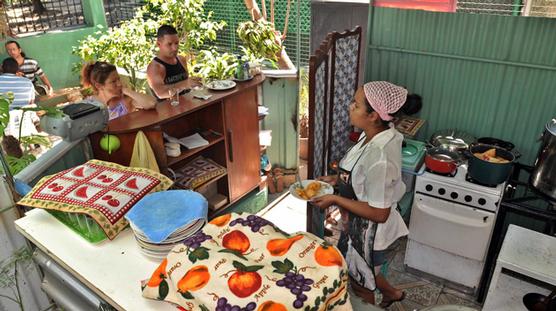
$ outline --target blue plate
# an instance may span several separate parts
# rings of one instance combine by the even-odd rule
[[[202,195],[196,192],[188,190],[170,190],[149,194],[136,203],[132,208],[124,217],[144,234],[152,243],[160,243],[164,241],[173,233],[177,230],[186,226],[197,220],[202,219],[206,221],[208,210],[208,202]]]

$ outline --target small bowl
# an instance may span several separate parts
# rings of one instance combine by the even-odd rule
[[[181,151],[178,149],[179,150],[165,148],[166,152],[167,155],[171,157],[177,157],[181,155]]]
[[[180,151],[180,144],[178,143],[168,142],[164,144],[166,149],[167,150],[171,150]]]

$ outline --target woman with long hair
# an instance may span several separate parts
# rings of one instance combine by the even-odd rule
[[[156,103],[156,99],[152,96],[134,91],[128,87],[124,87],[118,74],[115,66],[106,62],[101,62],[97,62],[84,65],[81,72],[82,83],[84,87],[91,87],[94,92],[93,98],[106,105],[108,109],[110,120],[120,117],[138,109],[151,109],[155,107]]]

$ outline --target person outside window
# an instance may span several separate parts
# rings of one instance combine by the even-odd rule
[[[34,87],[31,81],[23,77],[17,76],[19,68],[17,61],[9,56],[2,63],[2,70],[3,74],[0,75],[0,95],[6,97],[14,97],[9,108],[9,120],[8,125],[4,131],[4,135],[20,138],[20,123],[23,117],[23,124],[21,128],[21,136],[28,136],[38,134],[35,125],[40,121],[35,111],[30,111],[23,114],[23,111],[15,108],[29,107],[33,105],[35,93]]]
[[[22,50],[18,42],[16,41],[8,41],[5,45],[6,50],[10,57],[14,58],[18,62],[19,68],[18,75],[22,76],[32,81],[38,94],[41,95],[52,94],[53,88],[48,78],[39,65],[38,61],[32,58],[26,57],[26,55]],[[39,78],[44,85],[44,87],[38,83]]]

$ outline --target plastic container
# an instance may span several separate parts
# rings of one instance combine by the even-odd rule
[[[75,232],[89,242],[93,243],[97,243],[102,241],[106,239],[107,237],[103,230],[100,227],[91,217],[84,214],[70,213],[58,211],[51,210],[47,210],[50,214],[56,218]]]

